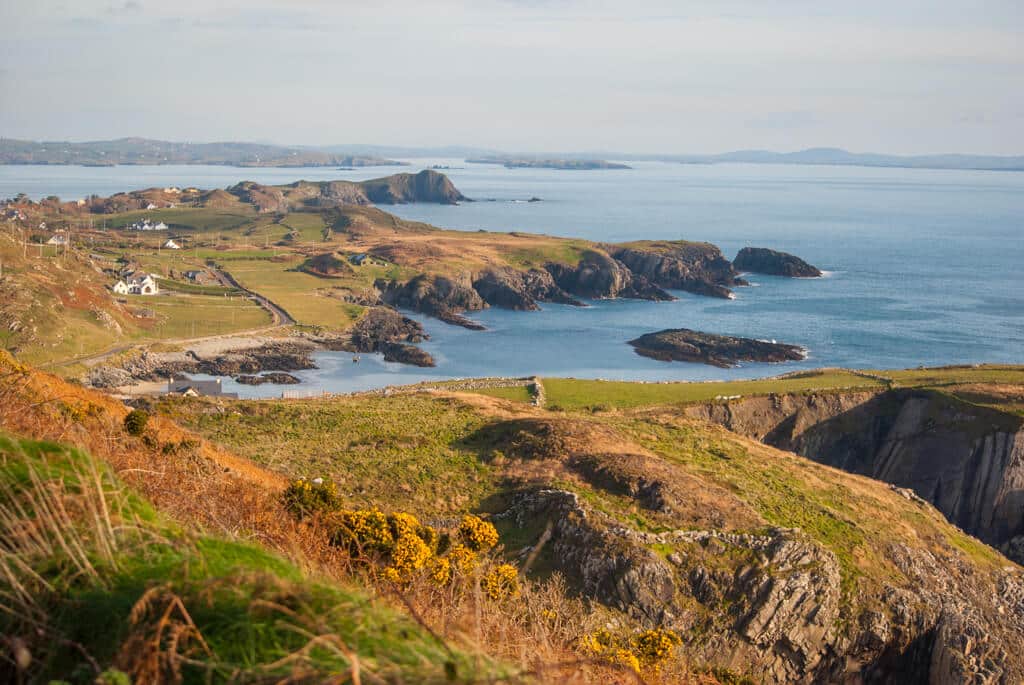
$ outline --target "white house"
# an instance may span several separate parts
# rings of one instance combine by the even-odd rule
[[[134,272],[122,280],[117,281],[111,289],[117,294],[154,295],[159,294],[159,287],[153,275],[140,272]]]
[[[65,246],[69,244],[69,241],[67,235],[59,233],[51,237],[47,242],[48,245]]]
[[[163,245],[163,248],[168,249],[172,249],[176,250],[181,249],[181,246],[172,239],[168,239]]]
[[[147,210],[153,210],[157,209],[157,205],[153,203],[149,203],[146,207]]]
[[[145,218],[127,226],[127,230],[148,231],[158,231],[167,230],[168,226],[163,222],[152,224],[149,218]]]

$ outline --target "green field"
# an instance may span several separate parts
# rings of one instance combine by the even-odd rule
[[[524,385],[519,386],[497,387],[476,389],[471,391],[475,393],[512,401],[530,403],[533,399],[528,387]]]
[[[232,262],[229,269],[232,276],[244,287],[259,293],[281,307],[300,324],[338,330],[345,328],[358,319],[364,309],[360,306],[347,303],[336,297],[330,297],[326,290],[338,284],[331,280],[320,278],[294,269],[302,262],[297,258],[286,262],[277,262],[266,260],[240,260]]]
[[[652,405],[679,404],[712,400],[721,396],[742,396],[859,388],[884,388],[883,382],[843,370],[825,370],[779,378],[721,382],[682,382],[656,383],[548,378],[543,379],[549,408],[576,409],[618,409]]]
[[[262,307],[243,296],[228,297],[209,295],[162,295],[154,297],[129,296],[129,302],[135,306],[153,310],[157,316],[157,323],[138,339],[173,339],[211,336],[253,329],[271,325],[271,317]]]
[[[168,225],[170,231],[179,230],[190,230],[204,232],[231,231],[237,229],[254,220],[257,215],[254,209],[248,206],[242,205],[228,210],[211,208],[167,208],[151,210],[143,210],[121,213],[100,217],[93,217],[93,225],[97,227],[105,226],[109,229],[121,229],[147,217],[154,223],[163,222]],[[148,232],[140,232],[144,237],[149,237]],[[163,235],[166,241],[166,231],[156,235]]]

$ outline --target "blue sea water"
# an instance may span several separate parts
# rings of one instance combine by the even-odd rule
[[[536,374],[556,376],[655,380],[754,377],[822,366],[889,368],[959,363],[1024,361],[1024,173],[780,165],[635,163],[630,170],[561,171],[466,164],[460,160],[412,160],[411,171],[439,163],[463,193],[480,201],[452,206],[417,204],[387,208],[403,217],[463,230],[515,230],[611,241],[651,238],[705,240],[718,244],[729,259],[744,245],[771,247],[797,254],[828,272],[824,279],[788,279],[751,275],[752,287],[737,289],[737,299],[728,301],[678,293],[678,302],[599,301],[584,309],[546,304],[541,312],[513,312],[496,309],[471,314],[489,329],[478,333],[420,317],[433,339],[424,345],[439,361],[436,369],[419,369],[386,363],[370,354],[354,365],[349,354],[318,354],[319,369],[301,373],[306,391],[351,391],[434,378]],[[389,167],[346,171],[330,169],[246,169],[200,166],[153,167],[0,167],[0,198],[24,191],[35,197],[55,194],[67,199],[140,187],[169,184],[223,187],[244,179],[277,183],[334,178],[363,179],[403,170]],[[694,364],[658,362],[637,356],[625,341],[669,326],[797,343],[809,349],[807,361],[772,365],[750,364],[730,371]],[[279,387],[234,387],[245,396],[278,394]],[[542,202],[523,202],[536,195]]]

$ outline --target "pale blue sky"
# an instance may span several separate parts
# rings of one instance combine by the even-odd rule
[[[373,143],[407,145],[468,144],[523,151],[608,149],[644,152],[714,152],[751,147],[787,150],[823,145],[890,153],[964,152],[1024,154],[1024,3],[1020,0],[788,0],[713,0],[693,2],[576,2],[572,0],[367,2],[246,0],[242,2],[123,0],[0,0],[0,136],[82,140],[134,135],[179,140],[257,140],[296,144]]]

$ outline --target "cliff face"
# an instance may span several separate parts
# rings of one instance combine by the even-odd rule
[[[745,285],[744,281],[737,278],[733,267],[716,246],[704,243],[677,242],[657,243],[646,246],[627,247],[610,246],[610,254],[636,274],[643,276],[651,282],[662,288],[681,290],[698,294],[726,298],[731,295],[730,286]]]
[[[633,272],[628,266],[605,253],[593,250],[586,253],[583,258],[575,267],[557,263],[547,264],[546,268],[559,286],[567,292],[585,298],[629,298],[667,301],[674,298],[643,275]]]
[[[951,522],[1024,563],[1024,419],[995,410],[966,403],[939,392],[920,390],[893,390],[879,393],[814,394],[765,397],[687,408],[687,415],[716,422],[733,431],[835,467],[907,488],[937,507]]]
[[[850,577],[850,548],[824,544],[805,530],[768,525],[742,503],[751,493],[711,482],[649,447],[660,442],[633,442],[654,425],[668,426],[673,419],[660,417],[637,433],[623,434],[590,420],[530,418],[515,420],[482,429],[481,441],[500,450],[509,477],[525,485],[494,518],[502,528],[539,541],[521,552],[563,574],[574,590],[647,626],[668,626],[678,631],[697,660],[732,668],[761,682],[812,683],[1016,683],[1024,674],[1020,653],[1024,623],[1024,581],[1014,568],[997,569],[993,577],[965,562],[949,546],[926,544],[898,523],[891,534],[875,536],[856,554],[866,553],[887,570],[869,583]],[[840,518],[870,515],[893,521],[934,521],[940,517],[929,505],[868,481],[855,495],[848,476],[836,475],[846,483],[830,506],[842,507],[843,497],[865,497],[874,504],[841,510]],[[746,459],[754,452],[762,453],[770,470],[807,469],[795,477],[802,483],[817,467],[795,465],[790,455],[748,443],[745,454],[722,449],[712,459]],[[813,408],[827,416],[836,408],[857,406],[855,399]],[[641,516],[660,523],[640,530],[632,522]],[[528,484],[555,478],[568,487]],[[783,412],[761,408],[784,420]],[[798,506],[814,509],[806,498]]]
[[[453,204],[467,199],[455,187],[446,175],[433,170],[423,170],[416,174],[396,174],[388,177],[366,181],[361,184],[371,202],[378,204],[400,204],[414,202]]]

